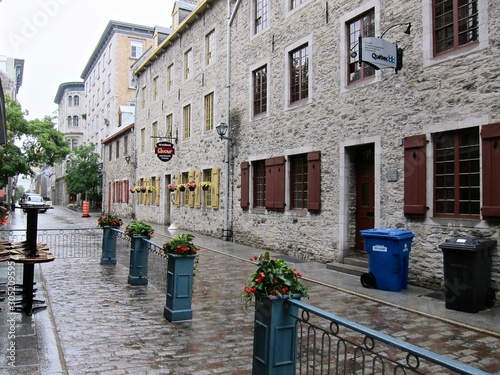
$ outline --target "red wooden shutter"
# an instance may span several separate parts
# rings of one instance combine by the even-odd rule
[[[500,189],[500,123],[483,126],[481,130],[482,146],[482,170],[483,174],[482,187],[483,192],[482,197],[482,214],[484,218],[496,218],[500,217],[500,195],[497,190]]]
[[[285,158],[281,156],[268,159],[265,161],[266,171],[266,188],[265,207],[268,209],[282,210],[285,206]]]
[[[241,165],[241,196],[240,207],[244,209],[248,209],[249,207],[249,162],[242,162]]]
[[[308,175],[307,183],[308,195],[308,199],[307,206],[308,210],[313,211],[319,211],[321,207],[321,151],[309,152],[307,156],[308,167],[307,171]]]
[[[405,137],[404,142],[404,215],[417,215],[424,216],[426,212],[426,135],[417,135],[415,136]]]

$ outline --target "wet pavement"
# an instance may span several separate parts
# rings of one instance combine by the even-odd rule
[[[120,263],[115,266],[101,266],[98,258],[75,259],[67,258],[36,266],[37,298],[46,298],[48,308],[29,316],[8,311],[8,297],[0,305],[0,342],[2,349],[0,360],[0,374],[250,374],[252,364],[253,308],[246,309],[241,297],[242,287],[254,265],[247,259],[264,251],[196,234],[195,243],[202,247],[193,290],[193,319],[187,322],[171,323],[164,318],[165,295],[153,286],[131,286],[127,284],[128,268]],[[412,286],[402,292],[390,292],[362,288],[358,277],[326,269],[326,265],[280,256],[296,266],[305,277],[310,296],[305,302],[337,315],[493,374],[500,374],[500,306],[472,314],[446,309],[443,301],[435,298],[436,292]],[[57,207],[39,217],[39,229],[62,227],[95,227],[98,214],[83,219],[80,213]],[[179,232],[155,225],[156,231],[152,241],[160,245]],[[26,217],[17,209],[5,228],[24,228]],[[9,269],[5,262],[0,264],[0,282],[5,282]],[[9,337],[14,334],[14,358],[9,358]],[[22,277],[22,268],[15,266],[12,270],[19,281]]]

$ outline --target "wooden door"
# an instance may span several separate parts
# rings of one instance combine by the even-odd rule
[[[364,250],[364,243],[363,238],[360,233],[360,230],[374,228],[374,176],[374,149],[373,145],[368,145],[364,146],[360,146],[356,151],[356,238],[355,242],[356,246],[356,250]]]

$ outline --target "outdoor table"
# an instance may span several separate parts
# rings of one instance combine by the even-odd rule
[[[46,251],[37,252],[37,245],[36,238],[37,234],[38,216],[39,210],[44,210],[52,207],[48,206],[36,206],[28,204],[21,204],[21,208],[27,212],[27,221],[26,240],[28,252],[27,254],[15,254],[10,256],[10,260],[14,262],[23,264],[23,286],[21,307],[15,310],[24,312],[28,315],[31,315],[35,309],[45,308],[47,306],[37,306],[33,307],[34,277],[34,265],[40,263],[52,262],[55,258],[52,254]],[[38,301],[36,302],[44,303],[44,301]]]
[[[14,262],[23,264],[23,296],[21,304],[20,311],[24,311],[27,315],[31,315],[33,311],[37,309],[46,308],[46,305],[33,307],[34,300],[33,296],[34,290],[33,286],[34,284],[34,264],[50,262],[55,260],[55,256],[50,253],[44,253],[33,256],[27,255],[11,255],[10,260]],[[43,304],[46,301],[36,301]]]

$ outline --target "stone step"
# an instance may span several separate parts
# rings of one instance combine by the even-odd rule
[[[329,263],[326,265],[327,269],[328,269],[343,273],[349,274],[357,276],[361,276],[362,274],[367,272],[367,268],[365,267],[359,267],[359,266],[342,263]]]
[[[360,276],[364,273],[366,273],[368,269],[368,259],[367,254],[356,254],[356,255],[344,258],[343,263],[335,262],[327,264],[327,269],[335,270],[335,271],[353,275]]]
[[[362,257],[356,256],[354,257],[345,257],[344,260],[344,264],[346,264],[363,268],[366,270],[368,269],[368,258],[366,257]]]

